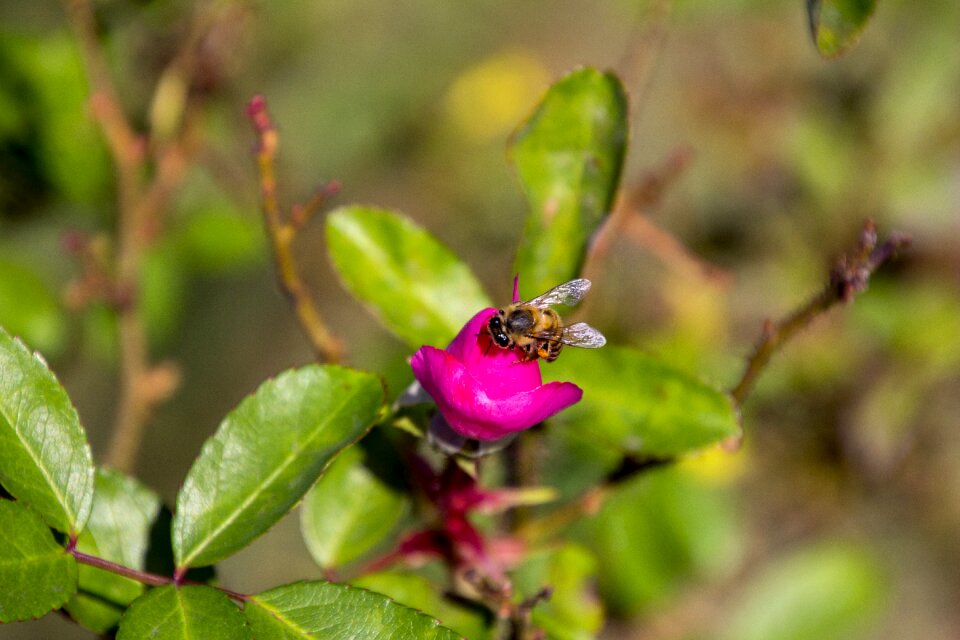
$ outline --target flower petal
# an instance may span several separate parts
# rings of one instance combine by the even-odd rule
[[[487,308],[474,315],[466,324],[446,350],[466,367],[470,374],[486,391],[489,396],[496,398],[507,397],[516,393],[531,390],[541,385],[542,381],[538,362],[534,360],[524,361],[516,349],[504,349],[494,345],[486,327],[489,319],[498,312],[495,308]]]
[[[457,411],[455,416],[444,414],[452,428],[463,435],[481,440],[495,439],[530,428],[580,400],[583,392],[577,385],[569,382],[551,382],[531,390],[516,394],[507,398],[493,399],[482,393],[477,396],[471,406],[453,406],[449,408]]]
[[[435,400],[440,411],[452,429],[463,436],[480,440],[493,440],[528,428],[579,401],[583,390],[570,382],[553,382],[527,390],[522,390],[506,397],[492,397],[467,368],[449,353],[426,345],[418,350],[411,363],[415,375],[423,387]]]

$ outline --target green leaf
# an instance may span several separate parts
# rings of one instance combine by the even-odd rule
[[[573,278],[579,273],[590,237],[610,211],[620,177],[627,139],[627,99],[619,79],[613,74],[585,68],[573,72],[552,86],[528,121],[519,128],[510,146],[510,152],[531,208],[514,266],[528,289],[536,295]]]
[[[604,505],[597,517],[580,523],[580,530],[574,532],[598,558],[598,583],[605,603],[616,616],[631,616],[654,607],[673,595],[685,582],[697,576],[718,575],[733,566],[740,556],[742,535],[738,528],[732,500],[722,489],[698,482],[678,468],[671,467],[645,473],[617,488]]]
[[[224,419],[215,435],[207,441],[187,476],[178,497],[173,526],[173,547],[178,568],[211,564],[235,552],[263,533],[296,504],[317,479],[334,455],[363,435],[376,416],[383,399],[382,386],[375,375],[341,367],[314,365],[286,372],[263,384]]]
[[[733,640],[852,640],[865,637],[882,610],[888,586],[875,558],[865,549],[848,544],[828,542],[798,552],[769,567],[749,585],[740,603],[736,606],[723,638]]]
[[[407,218],[389,211],[354,206],[336,209],[327,219],[327,243],[332,263],[346,287],[353,295],[366,304],[386,327],[414,348],[424,344],[446,345],[475,313],[491,304],[470,269],[426,231]]]
[[[0,261],[0,326],[4,326],[14,335],[20,336],[27,342],[50,356],[60,353],[64,345],[66,332],[64,317],[56,296],[35,272],[18,264],[6,261]]]
[[[637,350],[608,346],[598,350],[567,349],[558,360],[543,367],[545,379],[572,381],[585,390],[582,401],[553,418],[575,438],[588,439],[591,447],[602,447],[630,455],[671,456],[704,447],[738,434],[740,430],[736,413],[726,393]]]
[[[98,469],[95,478],[95,490],[92,510],[85,529],[80,534],[77,543],[77,550],[138,570],[143,569],[152,524],[160,509],[160,500],[156,494],[132,478],[110,469]],[[89,565],[80,565],[77,583],[81,592],[72,598],[65,608],[77,622],[99,633],[116,626],[125,607],[141,595],[144,588],[141,583]]]
[[[117,627],[125,608],[113,603],[80,591],[72,596],[64,608],[72,620],[94,633],[103,635]],[[78,565],[81,569],[87,565]]]
[[[481,607],[471,608],[447,598],[433,581],[412,572],[386,571],[365,575],[353,581],[352,585],[382,594],[401,604],[423,612],[439,620],[443,625],[472,640],[484,640],[491,636],[491,619]]]
[[[593,588],[592,581],[596,573],[597,561],[585,548],[572,544],[567,544],[559,548],[531,553],[524,560],[523,564],[512,573],[514,587],[525,598],[532,597],[545,587],[550,587],[552,592],[548,600],[537,605],[532,612],[533,625],[547,632],[548,637],[557,640],[590,640],[596,637],[603,623],[603,611]]]
[[[408,505],[405,495],[378,478],[363,462],[364,452],[356,446],[342,452],[304,499],[301,515],[301,529],[309,551],[318,564],[325,568],[340,566],[358,558],[388,535],[402,517]]]
[[[824,57],[830,58],[840,56],[856,43],[876,7],[876,0],[807,0],[807,10],[811,34],[819,53]]]
[[[0,499],[0,619],[2,623],[39,617],[63,605],[77,588],[77,569],[75,559],[56,543],[49,529],[38,515],[20,503]]]
[[[397,603],[382,595],[345,585],[322,582],[300,582],[269,590],[251,598],[244,607],[244,612],[257,640],[293,640],[315,638],[326,640],[352,640],[359,638],[402,640],[457,640],[462,637],[427,615]]]
[[[50,526],[70,534],[76,534],[82,529],[90,511],[93,492],[93,468],[91,452],[77,414],[66,393],[40,356],[32,353],[20,342],[0,327],[0,482],[10,493],[39,513]]]
[[[202,586],[175,587],[171,585],[154,589],[135,601],[123,615],[116,640],[141,640],[147,638],[154,640],[240,640],[253,638],[238,607],[224,594],[210,587]]]

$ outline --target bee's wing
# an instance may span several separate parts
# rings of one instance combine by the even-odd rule
[[[598,348],[606,345],[606,340],[601,332],[586,323],[580,322],[563,328],[561,342],[567,345],[585,348]]]
[[[586,279],[575,279],[557,286],[526,303],[537,307],[546,307],[559,304],[570,306],[577,304],[585,295],[589,290],[591,286],[591,282]]]

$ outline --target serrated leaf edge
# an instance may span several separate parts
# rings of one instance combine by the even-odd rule
[[[244,511],[263,491],[263,487],[268,486],[279,474],[290,466],[299,456],[302,451],[298,450],[290,453],[282,463],[267,478],[264,482],[260,483],[259,488],[251,493],[224,521],[199,543],[195,544],[193,552],[185,557],[178,566],[178,570],[190,567],[190,562],[211,544],[213,540],[240,517]],[[336,416],[348,402],[358,394],[359,386],[358,391],[345,397],[344,401],[335,410],[328,412],[328,419],[324,421],[323,425],[329,424],[330,416]],[[350,446],[363,437],[372,427],[372,421],[355,439],[344,445],[341,450]],[[339,451],[331,457],[320,471],[321,476],[338,455]],[[313,430],[315,434],[323,429],[319,426]],[[211,439],[215,438],[216,434]]]
[[[370,589],[344,584],[321,581],[311,581],[305,580],[279,586],[267,591],[301,585],[321,584],[338,588],[344,591],[364,592],[381,597],[389,604],[411,611],[421,617],[427,618],[435,627],[440,627],[453,633],[457,631],[444,626],[443,622],[431,615],[419,609],[401,603],[389,596]],[[276,608],[267,605],[257,598],[263,593],[251,597],[244,606],[248,606],[251,602],[266,611],[281,623],[288,624],[287,620],[279,615]],[[289,626],[307,640],[315,639],[317,637],[290,622]],[[465,636],[460,636],[460,640],[468,640]]]
[[[35,450],[21,437],[20,441],[37,468],[38,468],[68,520],[71,529],[67,533],[72,536],[78,534],[83,527],[92,507],[92,490],[87,492],[86,508],[81,508],[75,513],[69,505],[66,494],[61,492],[59,486],[55,483],[46,466],[41,464]],[[44,357],[39,352],[31,350],[19,337],[11,335],[1,326],[0,330],[9,337],[15,346],[39,363],[44,371],[48,373],[54,384],[62,391],[67,399],[69,406],[79,425],[79,417],[65,390],[51,370]],[[92,487],[94,468],[92,462],[92,452],[88,441],[84,438],[83,449],[89,462],[86,477],[86,485]],[[4,405],[0,403],[0,414],[7,423],[12,426],[19,437],[22,431],[14,427],[15,423],[4,409]],[[25,499],[24,504],[30,504]]]

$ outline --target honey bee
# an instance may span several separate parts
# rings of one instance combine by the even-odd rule
[[[555,361],[564,345],[588,348],[598,348],[605,345],[606,339],[598,330],[583,322],[565,326],[558,313],[549,307],[560,304],[571,306],[577,304],[590,289],[591,283],[585,279],[576,279],[560,285],[527,302],[515,302],[499,310],[487,323],[486,329],[495,345],[503,349],[521,348],[525,361],[541,358],[548,362]]]

